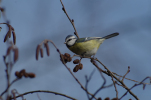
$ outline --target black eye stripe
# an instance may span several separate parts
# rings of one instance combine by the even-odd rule
[[[70,40],[75,39],[77,38],[73,38],[68,40],[67,41],[67,42],[72,41]]]
[[[69,40],[66,41],[68,42],[73,39],[69,39]]]

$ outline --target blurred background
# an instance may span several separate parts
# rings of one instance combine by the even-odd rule
[[[74,29],[66,16],[62,10],[62,6],[59,0],[2,0],[1,7],[4,7],[6,16],[10,23],[14,27],[16,34],[16,45],[19,49],[19,58],[13,67],[11,75],[11,80],[15,79],[14,71],[19,71],[24,68],[28,72],[32,72],[36,74],[36,78],[32,79],[27,78],[23,78],[12,85],[10,89],[16,89],[20,93],[36,90],[47,90],[62,93],[70,96],[75,98],[79,100],[86,100],[87,98],[85,91],[83,91],[79,85],[60,61],[59,55],[51,43],[50,46],[50,56],[48,57],[44,48],[44,58],[40,58],[36,62],[35,55],[37,45],[45,39],[49,39],[53,41],[63,54],[65,53],[74,54],[65,46],[64,42],[67,35],[74,33]],[[130,67],[130,73],[126,77],[139,81],[141,81],[146,77],[151,75],[151,15],[151,0],[94,0],[90,1],[86,0],[63,0],[64,5],[71,19],[74,19],[75,26],[80,37],[91,37],[93,36],[102,37],[115,32],[119,32],[120,35],[105,41],[100,47],[95,57],[96,57],[113,72],[123,76],[127,71],[129,65]],[[102,84],[104,82],[96,68],[91,64],[89,59],[81,59],[84,66],[83,69],[74,74],[85,87],[85,75],[89,75],[95,68],[95,72],[88,86],[88,91],[93,94]],[[6,78],[5,67],[2,56],[6,54],[7,46],[3,41],[5,35],[7,31],[6,25],[1,25],[2,29],[0,33],[0,81],[0,94],[4,91],[6,87]],[[132,92],[137,95],[140,100],[147,100],[151,99],[151,86],[149,85],[146,86],[145,90],[143,90],[143,85],[133,88]],[[107,97],[113,98],[117,96],[113,85],[112,87],[101,90],[95,97],[100,97],[103,99]],[[69,100],[66,98],[61,96],[48,93],[38,93],[41,99],[42,100]],[[29,94],[24,97],[28,100],[38,100],[37,94],[36,93],[32,94]],[[120,97],[127,91],[121,87],[117,86],[118,92]],[[129,88],[134,85],[134,82],[129,81],[125,80],[125,83]],[[106,75],[104,75],[107,81],[106,85],[112,84],[111,78]],[[68,67],[72,70],[76,66],[71,62],[67,63]],[[129,93],[122,100],[134,99]],[[4,22],[4,19],[1,15],[0,22]],[[98,66],[104,69],[99,63]],[[145,81],[145,82],[149,83],[149,80]],[[21,100],[21,98],[16,99]],[[11,36],[11,40],[13,40]],[[77,57],[73,58],[76,59]]]

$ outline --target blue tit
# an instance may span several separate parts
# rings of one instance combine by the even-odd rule
[[[65,43],[69,50],[70,50],[74,53],[83,57],[89,57],[94,56],[97,52],[98,49],[103,42],[105,40],[116,36],[120,34],[118,33],[114,33],[103,37],[91,37],[81,38],[77,39],[76,37],[72,35],[68,35],[65,40]]]

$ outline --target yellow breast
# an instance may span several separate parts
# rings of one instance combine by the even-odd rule
[[[77,42],[79,43],[76,42],[73,46],[69,47],[70,50],[75,53],[79,55],[85,54],[83,55],[90,56],[95,55],[100,45],[101,43],[102,45],[102,42],[106,39],[93,39],[95,40],[91,40],[83,42]]]

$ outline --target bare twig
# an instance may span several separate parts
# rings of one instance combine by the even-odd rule
[[[10,86],[15,82],[19,80],[18,78],[14,79],[10,84],[11,85],[7,85],[7,87],[4,92],[2,92],[0,96],[4,96],[2,95],[7,92]]]
[[[118,100],[118,91],[116,85],[116,81],[114,81],[113,76],[111,76],[114,86],[116,93],[116,97]]]
[[[19,95],[20,95],[16,89],[14,89],[10,92],[13,94],[13,97],[10,98],[14,98],[12,99],[16,100],[16,94]],[[19,96],[22,97],[22,100],[25,100],[23,95]]]
[[[123,76],[122,81],[123,82],[126,76],[130,71],[130,67],[128,65],[128,69],[125,75]]]
[[[87,76],[85,76],[86,82],[85,87],[86,91],[85,91],[87,95],[88,99],[89,100],[90,100],[90,98],[88,92],[88,84],[90,80],[89,80]]]
[[[35,90],[37,91],[32,91],[21,94],[20,93],[17,97],[16,95],[16,98],[23,96],[21,95],[25,95],[39,92],[47,93],[51,93],[57,95],[63,96],[70,99],[75,100],[77,100],[75,98],[68,96],[67,95],[56,92],[43,90]],[[12,97],[12,99],[13,99],[13,98]]]
[[[129,80],[134,82],[141,83],[141,82],[127,78],[125,76],[125,79]],[[124,77],[122,75],[118,75],[117,73],[111,72],[115,75],[120,77]],[[147,84],[150,85],[151,83],[144,83],[143,81],[143,84]]]
[[[94,61],[94,59],[91,59],[91,63],[95,66],[96,66],[99,71],[104,73],[110,76],[110,74],[107,74],[109,73],[105,71],[100,68]]]
[[[95,71],[95,68],[91,73],[88,79],[87,75],[86,77],[85,75],[86,83],[85,87],[88,99],[89,100],[90,100],[90,98],[88,92],[88,84],[91,79],[91,78]]]
[[[41,46],[43,43],[49,42],[53,44],[53,45],[56,49],[58,53],[59,53],[62,60],[61,60],[64,65],[70,73],[81,87],[82,89],[86,91],[86,90],[82,84],[80,82],[74,75],[70,69],[69,67],[68,69],[68,66],[66,64],[60,51],[57,47],[53,42],[53,41],[45,39],[46,40],[42,41],[39,45]],[[88,95],[89,93],[92,97],[94,95],[88,92]],[[96,97],[95,99],[97,99]]]
[[[72,18],[72,21],[67,13],[63,3],[62,0],[60,0],[60,1],[62,5],[62,9],[71,23],[75,31],[74,33],[77,37],[78,39],[79,37],[77,31],[74,24],[74,20]]]
[[[96,66],[98,67],[96,68],[99,68],[99,73],[100,71],[101,77],[102,77],[104,81],[100,88],[98,89],[90,99],[91,100],[92,100],[97,93],[101,90],[108,87],[112,86],[113,84],[106,86],[105,87],[106,81],[106,80],[102,73],[103,71],[101,68],[100,69],[96,63],[92,57],[91,62]]]
[[[97,68],[97,69],[101,71],[109,76],[111,75],[108,73],[108,72],[103,70],[99,67],[94,64],[97,64],[92,62]],[[141,82],[127,78],[125,78],[127,77],[123,78],[134,82],[141,83]],[[113,74],[120,77],[125,77],[121,75],[116,74],[118,73],[112,72]],[[73,57],[72,58],[76,56],[78,57],[82,57],[79,55],[73,55]],[[143,84],[146,84],[150,85],[151,83],[144,83],[143,81]],[[91,57],[83,57],[86,58],[93,59]]]
[[[10,70],[8,69],[11,69],[9,65],[10,64],[6,62],[6,56],[3,56],[4,61],[6,68],[5,72],[6,71],[7,86],[7,87],[5,91],[1,93],[1,96],[8,91],[8,90],[10,86]],[[9,47],[8,50],[7,51],[9,51]],[[7,52],[7,53],[8,53],[9,52]]]
[[[102,89],[103,89],[106,83],[106,79],[105,79],[102,73],[103,72],[100,72],[101,76],[103,76],[102,78],[103,78],[104,81],[102,85],[94,94],[90,99],[91,100],[92,100],[97,93]]]
[[[0,9],[2,13],[3,17],[5,21],[8,21],[6,16],[5,13],[5,9],[1,7],[0,8]],[[0,0],[0,4],[1,2],[3,0]]]
[[[135,84],[128,90],[130,90],[139,85],[143,85],[143,90],[145,85],[146,84],[143,84],[144,81],[149,78],[150,80],[151,78],[151,77],[147,77],[144,79],[140,82],[141,83]],[[126,90],[128,91],[124,94],[123,95],[119,100],[120,100],[130,91]]]
[[[37,96],[39,100],[41,100],[41,99],[38,93],[37,92]]]
[[[103,63],[96,58],[95,60],[99,62],[107,71],[109,74],[107,74],[107,75],[111,74],[109,75],[111,76],[116,79],[116,80],[122,84],[122,88],[123,87],[137,100],[139,100],[139,99],[127,86],[123,83],[125,82],[123,82],[114,75]],[[97,66],[97,68],[98,68],[98,67]]]
[[[14,81],[13,80],[11,84],[10,82],[10,75],[12,68],[13,64],[17,61],[18,57],[18,48],[11,42],[10,41],[11,46],[8,47],[5,57],[4,55],[3,58],[6,68],[5,72],[6,70],[6,72],[7,86],[4,92],[1,93],[1,96],[8,91],[10,86],[16,81],[18,80],[16,78]],[[10,53],[11,49],[14,53],[14,63],[11,62],[11,57]],[[6,61],[6,57],[9,57],[9,61],[7,63]]]

